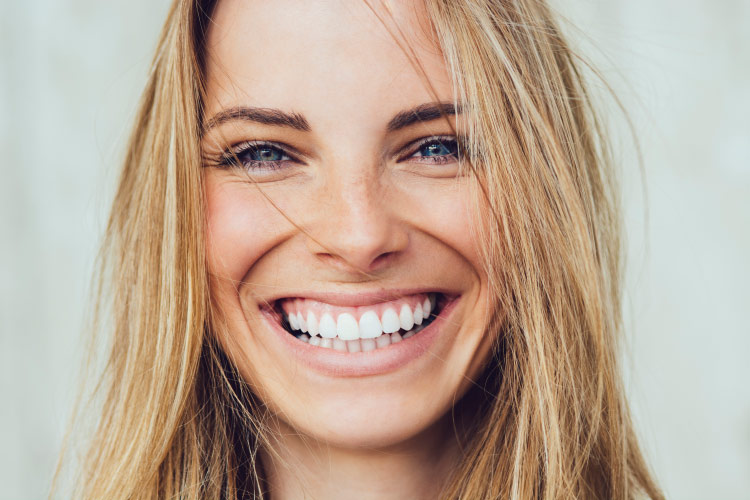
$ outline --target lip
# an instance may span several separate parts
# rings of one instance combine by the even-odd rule
[[[261,308],[261,315],[280,341],[284,349],[301,364],[320,374],[332,377],[360,377],[384,374],[394,371],[422,356],[434,343],[460,300],[461,295],[450,295],[448,301],[444,304],[440,313],[428,326],[415,335],[395,344],[368,352],[349,353],[313,346],[297,339],[286,331],[276,319],[272,311],[267,308]],[[305,294],[305,298],[310,298],[340,305],[369,305],[390,300],[396,293],[390,289],[387,294],[378,293],[358,295],[329,293]],[[408,294],[432,292],[436,289],[426,289],[418,292],[413,290],[403,291]]]
[[[313,291],[308,290],[267,297],[263,297],[262,303],[272,304],[281,299],[296,298],[310,299],[336,306],[347,307],[352,307],[367,306],[399,299],[406,296],[430,293],[440,293],[449,296],[456,297],[460,294],[458,292],[436,287],[426,287],[422,288],[400,289],[391,289],[351,294],[353,293],[335,292]]]

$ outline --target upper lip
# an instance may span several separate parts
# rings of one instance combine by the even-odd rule
[[[282,299],[301,298],[314,300],[336,306],[347,307],[351,307],[366,306],[394,300],[407,296],[423,293],[438,293],[450,295],[458,295],[457,292],[438,287],[423,287],[419,288],[413,288],[385,289],[352,293],[353,292],[315,291],[307,290],[293,291],[269,297],[264,297],[262,302],[272,305],[277,301]]]

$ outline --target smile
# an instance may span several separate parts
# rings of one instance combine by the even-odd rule
[[[444,300],[441,293],[418,293],[390,301],[363,306],[344,307],[306,298],[288,298],[277,300],[275,309],[279,313],[277,317],[282,327],[297,339],[313,346],[351,353],[371,351],[384,348],[414,336],[428,326],[440,313]]]

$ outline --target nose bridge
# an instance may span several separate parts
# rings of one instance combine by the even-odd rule
[[[404,248],[409,240],[404,228],[399,225],[396,215],[389,210],[386,187],[383,183],[378,168],[359,168],[343,164],[329,169],[317,216],[316,231],[311,235],[319,241],[310,240],[311,250],[321,259],[335,262],[336,266],[370,272],[377,270],[390,257]]]

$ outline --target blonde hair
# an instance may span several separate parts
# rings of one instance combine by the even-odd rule
[[[480,228],[486,266],[498,308],[489,327],[496,333],[496,347],[479,388],[475,417],[463,456],[442,497],[449,499],[663,498],[640,453],[620,380],[617,360],[620,326],[620,233],[616,189],[606,138],[595,114],[575,58],[544,1],[427,0],[427,8],[468,124],[469,165],[481,188],[477,201],[489,221]],[[89,440],[75,497],[84,499],[231,498],[264,496],[263,474],[255,455],[268,437],[254,399],[215,341],[204,249],[201,150],[204,38],[214,1],[175,0],[167,19],[133,130],[103,247],[98,293],[100,301],[93,332],[110,331],[109,355],[94,392],[99,422]]]

